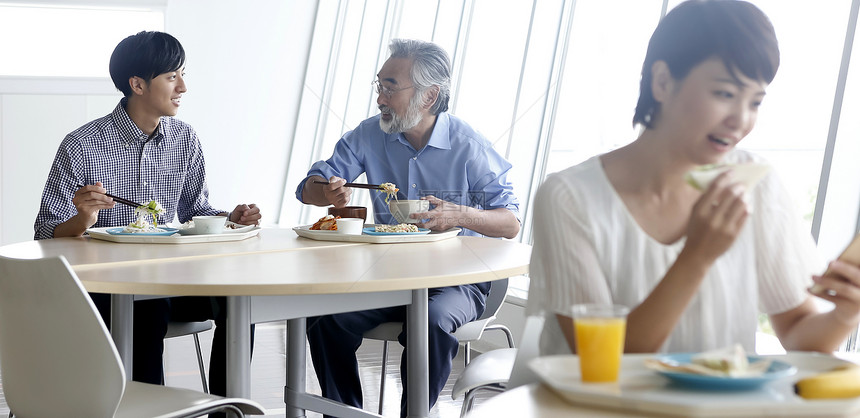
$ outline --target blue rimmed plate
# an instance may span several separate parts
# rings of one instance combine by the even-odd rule
[[[140,232],[136,233],[124,232],[124,227],[118,227],[105,230],[108,234],[115,235],[143,236],[166,236],[174,234],[178,232],[178,228],[160,227],[158,228],[164,231],[154,232]]]
[[[760,376],[740,377],[718,376],[711,376],[680,372],[668,371],[655,371],[669,379],[674,383],[684,386],[694,387],[699,389],[720,390],[744,390],[755,389],[777,379],[793,375],[797,372],[797,368],[787,363],[773,359],[767,371]],[[686,364],[691,362],[694,353],[680,353],[657,356],[658,360],[670,363]],[[763,358],[748,356],[748,361],[752,363],[765,360]]]
[[[419,228],[419,232],[379,232],[375,231],[375,227],[367,227],[362,230],[364,234],[371,235],[378,235],[382,236],[395,235],[420,235],[429,234],[431,230],[424,228]]]

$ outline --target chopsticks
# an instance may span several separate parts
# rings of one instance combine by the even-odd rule
[[[136,208],[143,205],[137,203],[129,200],[106,193],[105,194],[105,195],[120,203],[128,205]],[[85,187],[82,185],[77,185],[78,189],[79,188]]]
[[[345,183],[344,186],[347,187],[358,188],[378,190],[382,190],[381,185],[366,184],[358,183]],[[331,184],[327,181],[322,181],[314,180],[313,183],[326,185]]]

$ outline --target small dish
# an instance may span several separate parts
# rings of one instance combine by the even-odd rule
[[[142,236],[165,236],[172,235],[178,232],[179,230],[175,228],[163,227],[157,227],[164,231],[152,232],[138,232],[134,233],[128,232],[124,232],[125,227],[118,227],[116,228],[107,229],[105,232],[112,235],[119,235]]]
[[[224,232],[227,220],[227,216],[193,216],[192,220],[194,224],[194,228],[201,234],[219,234]]]
[[[336,232],[343,234],[354,235],[361,235],[364,227],[364,220],[359,218],[340,218],[336,220],[337,230]]]
[[[424,228],[419,228],[419,232],[379,232],[375,231],[375,227],[367,227],[363,229],[363,233],[369,235],[420,235],[429,234],[431,230]]]
[[[253,229],[257,227],[256,225],[240,225],[241,227],[236,228],[232,228],[228,226],[224,226],[223,234],[240,233],[248,231]],[[184,235],[205,235],[207,234],[198,230],[194,227],[190,227],[188,228],[181,228],[178,230],[179,234]]]
[[[667,371],[654,371],[669,379],[673,382],[687,386],[694,386],[700,389],[725,390],[745,390],[757,388],[774,380],[793,375],[797,372],[797,368],[785,362],[773,360],[767,371],[759,376],[738,377],[724,376],[710,376],[690,373]],[[657,356],[657,360],[682,364],[690,363],[694,353],[680,353]],[[748,361],[752,363],[763,360],[760,357],[748,356]]]

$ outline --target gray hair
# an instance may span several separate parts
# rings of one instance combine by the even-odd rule
[[[398,39],[393,39],[390,44],[391,58],[410,58],[414,60],[411,75],[412,81],[419,94],[423,94],[426,90],[434,86],[439,86],[439,93],[436,101],[429,111],[435,115],[447,110],[450,96],[451,72],[450,60],[445,50],[433,43],[418,40]]]

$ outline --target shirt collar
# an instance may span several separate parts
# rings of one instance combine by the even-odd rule
[[[145,143],[149,138],[134,122],[130,117],[127,111],[127,107],[128,99],[124,97],[120,101],[112,113],[112,118],[119,130],[124,141],[130,144],[137,142]],[[164,123],[166,118],[161,117],[153,138],[158,144],[164,137]]]
[[[443,112],[438,115],[430,138],[426,146],[431,146],[440,149],[451,149],[450,134],[450,124],[449,115],[445,112]],[[391,141],[399,141],[406,145],[410,145],[401,132],[394,135],[390,135],[389,137]]]
[[[449,127],[450,123],[448,115],[445,111],[438,115],[430,138],[427,144],[429,146],[440,149],[451,149],[451,145],[449,133],[450,131]]]

